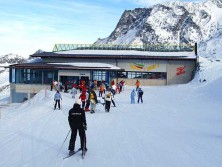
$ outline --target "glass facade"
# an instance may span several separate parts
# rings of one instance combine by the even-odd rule
[[[12,69],[14,68],[10,69],[10,82],[14,83],[31,84],[49,84],[54,81],[59,79],[58,78],[58,70],[52,70],[34,69]],[[112,71],[107,71],[103,70],[105,71],[91,71],[91,80],[104,81],[108,83],[114,78],[124,78],[135,79],[139,78],[144,79],[167,79],[167,73],[165,72],[145,72],[125,71],[118,71],[120,72]]]
[[[137,78],[150,79],[166,79],[167,77],[167,73],[165,72],[135,72],[129,71],[127,72],[117,72],[118,79],[119,78],[126,78],[133,79]]]
[[[13,83],[33,84],[50,84],[52,81],[57,80],[58,76],[58,70],[51,70],[33,69],[17,69],[13,71],[13,68],[12,71],[10,73],[10,81]]]

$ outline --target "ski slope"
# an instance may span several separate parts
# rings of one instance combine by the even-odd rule
[[[0,131],[0,167],[47,167],[51,166],[56,167],[70,167],[74,166],[89,167],[126,167],[189,167],[220,167],[222,163],[222,131],[222,108],[221,104],[222,98],[222,78],[221,74],[222,67],[220,62],[213,62],[206,59],[201,59],[202,64],[201,73],[197,74],[196,78],[188,84],[167,86],[151,87],[141,87],[144,91],[144,104],[130,104],[130,93],[134,87],[126,86],[125,91],[115,96],[115,101],[118,107],[111,107],[110,113],[106,113],[102,105],[98,104],[97,109],[95,114],[86,113],[88,128],[86,132],[87,138],[87,145],[88,151],[84,160],[81,157],[81,152],[68,159],[62,160],[68,153],[68,143],[71,135],[69,135],[59,154],[59,151],[69,131],[69,127],[67,118],[69,109],[73,106],[74,100],[71,98],[71,94],[62,93],[62,110],[53,110],[53,97],[56,91],[45,91],[43,90],[30,100],[20,104],[13,104],[7,107],[1,108]],[[77,150],[81,144],[77,135],[76,146]],[[207,81],[199,82],[204,79]]]

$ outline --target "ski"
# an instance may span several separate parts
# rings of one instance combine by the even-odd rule
[[[79,149],[72,154],[67,156],[63,158],[63,160],[68,158],[72,156],[82,150],[81,149],[80,147]]]

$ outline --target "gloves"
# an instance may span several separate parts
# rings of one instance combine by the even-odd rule
[[[85,131],[86,129],[87,131],[87,125],[84,124],[83,126]]]

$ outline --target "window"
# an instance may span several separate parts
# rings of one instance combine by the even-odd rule
[[[106,71],[93,71],[92,79],[95,80],[101,81],[106,80]]]
[[[166,73],[164,72],[150,72],[148,73],[143,73],[143,78],[150,79],[166,79]]]
[[[128,78],[132,78],[130,79],[137,78],[142,78],[142,73],[140,72],[128,72]]]
[[[148,79],[166,79],[167,73],[165,72],[118,72],[118,78],[126,78],[135,79],[139,78]]]
[[[51,70],[44,70],[43,73],[43,84],[50,84],[52,81],[53,83],[53,81],[55,77],[53,79],[54,74],[54,72],[56,76],[57,74],[57,73],[53,71]]]
[[[127,73],[125,72],[117,72],[118,79],[119,78],[127,78]]]
[[[15,69],[14,67],[12,70],[11,78],[11,82],[14,83],[16,82],[16,78]]]
[[[34,69],[32,70],[31,71],[31,83],[38,84],[42,84],[42,70],[38,70]]]

